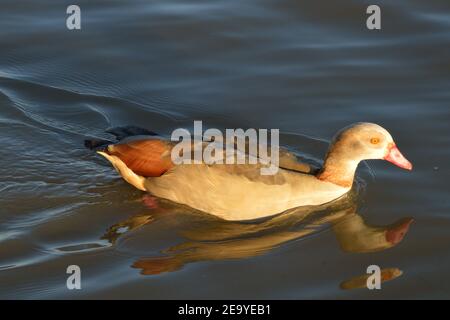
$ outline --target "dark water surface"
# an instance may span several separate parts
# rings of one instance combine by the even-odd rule
[[[450,202],[449,198],[450,126],[450,1],[377,1],[382,9],[382,31],[368,31],[365,26],[367,1],[229,0],[209,1],[76,1],[82,11],[82,31],[68,31],[65,24],[67,6],[73,2],[44,0],[36,1],[2,0],[0,24],[0,298],[376,298],[450,298]],[[228,223],[168,202],[152,199],[125,183],[105,161],[82,147],[85,136],[106,137],[105,128],[127,124],[139,125],[167,135],[177,127],[191,127],[193,119],[203,120],[207,127],[230,128],[242,127],[281,128],[281,143],[290,146],[304,156],[321,160],[328,141],[337,130],[355,121],[377,122],[387,128],[415,167],[411,174],[384,162],[370,162],[373,173],[362,164],[357,189],[351,201],[318,211],[307,208],[258,223]],[[379,291],[341,289],[342,282],[364,274],[370,264],[402,270],[402,276],[383,284]],[[386,231],[399,229],[410,217],[415,220],[403,240],[393,246],[381,241]],[[82,291],[66,289],[66,268],[73,263],[82,269]]]

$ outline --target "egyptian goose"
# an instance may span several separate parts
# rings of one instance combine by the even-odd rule
[[[280,153],[279,169],[275,175],[260,175],[260,164],[174,164],[171,159],[171,153],[174,143],[144,129],[128,127],[110,131],[121,141],[116,143],[102,140],[85,140],[85,146],[96,150],[110,162],[127,182],[139,189],[160,197],[212,214],[226,220],[251,220],[274,215],[295,207],[325,204],[341,197],[351,190],[356,170],[360,161],[368,159],[384,159],[404,169],[411,170],[413,165],[401,154],[389,132],[380,126],[372,123],[355,123],[339,131],[332,140],[322,167],[315,170],[311,166],[295,161],[292,154],[284,151]]]

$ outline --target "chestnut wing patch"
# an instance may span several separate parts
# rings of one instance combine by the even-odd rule
[[[127,166],[131,170],[138,175],[145,177],[158,177],[174,166],[170,158],[171,145],[159,139],[147,139],[143,140],[138,140],[125,143],[121,143],[113,145],[109,145],[106,151],[109,154],[119,157]]]

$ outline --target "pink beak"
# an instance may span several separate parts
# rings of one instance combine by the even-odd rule
[[[396,165],[401,168],[408,170],[412,170],[413,166],[402,154],[395,144],[393,143],[389,146],[388,150],[388,154],[387,154],[384,159]]]

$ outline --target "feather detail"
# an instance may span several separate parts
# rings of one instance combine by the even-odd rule
[[[113,145],[109,145],[105,152],[110,155],[114,155],[124,162],[128,168],[138,175],[145,177],[156,177],[161,175],[174,166],[170,157],[170,152],[171,146],[164,141],[157,139],[146,139],[144,140],[138,140],[125,143],[121,143]]]

